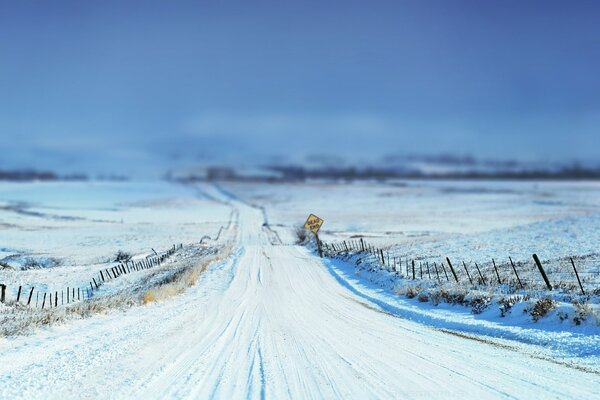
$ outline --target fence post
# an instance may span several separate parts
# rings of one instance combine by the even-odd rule
[[[18,303],[20,299],[21,291],[22,287],[20,286],[19,286],[17,298],[16,302]]]
[[[465,262],[464,261],[462,262],[467,275],[471,285],[473,284],[473,282],[467,267]]]
[[[45,305],[46,299],[46,297],[47,293],[44,293],[43,304],[42,302],[42,307],[41,307],[43,311]]]
[[[29,307],[32,297],[32,295],[34,291],[34,287],[32,287],[30,293],[27,304]]]
[[[482,274],[479,268],[477,263],[475,261],[475,265],[479,275],[484,285],[486,285],[485,277]]]
[[[379,250],[381,257],[382,264],[383,266],[387,265],[385,263],[385,261],[382,249],[380,249],[380,252]]]
[[[502,284],[502,283],[498,270],[496,266],[495,261],[496,260],[492,259],[493,264],[497,277],[499,285],[500,284]]]
[[[445,275],[446,279],[447,279],[448,282],[449,280],[449,276],[448,278],[447,272],[444,266],[443,262],[441,262],[441,266]]]
[[[549,290],[552,290],[552,285],[551,285],[547,276],[539,259],[537,255],[538,254],[533,254],[532,256]]]
[[[509,255],[509,259],[512,266],[514,272],[516,276],[518,281],[521,288],[522,289],[524,289],[523,285],[519,277],[517,272],[516,267],[511,257]]]
[[[446,257],[447,262],[452,273],[457,283],[458,282],[459,282],[457,275],[448,257]]]
[[[315,233],[315,236],[317,244],[318,251],[320,258],[323,258],[322,244],[319,238],[317,233]]]
[[[414,260],[411,260],[412,264],[412,279],[415,280],[415,264]]]
[[[429,269],[429,266],[428,262],[427,260],[426,265],[428,277],[431,281],[430,267]]]
[[[5,284],[0,284],[0,302],[3,303],[5,302],[6,286]]]
[[[436,263],[434,261],[434,268],[438,282],[440,282],[439,272],[438,271]]]
[[[575,265],[573,258],[571,257],[570,259],[576,276],[581,290],[582,294],[585,295],[585,292],[580,279],[577,271]]]

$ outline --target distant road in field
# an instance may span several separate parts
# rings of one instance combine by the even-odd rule
[[[242,399],[246,398],[299,399],[347,398],[412,399],[452,398],[593,399],[600,393],[600,376],[510,350],[450,334],[385,313],[338,282],[320,260],[303,247],[278,243],[264,226],[263,212],[234,199],[223,198],[239,211],[236,252],[227,262],[210,267],[195,286],[182,295],[163,302],[73,322],[39,332],[32,336],[6,340],[1,344],[0,393],[2,398],[132,398],[140,399],[197,398]]]

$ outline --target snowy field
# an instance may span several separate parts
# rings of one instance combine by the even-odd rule
[[[600,232],[595,228],[600,218],[600,182],[552,182],[420,181],[403,181],[394,183],[364,183],[342,184],[320,183],[273,185],[253,184],[227,184],[226,188],[250,203],[269,208],[269,222],[273,225],[287,228],[304,222],[309,211],[326,219],[320,235],[325,240],[346,239],[353,235],[362,235],[377,245],[400,244],[417,252],[430,250],[433,246],[442,246],[451,252],[453,246],[460,246],[462,252],[474,250],[481,257],[502,256],[511,253],[517,256],[530,256],[530,249],[567,253],[589,253],[599,251]]]
[[[597,338],[600,333],[600,230],[596,229],[600,221],[600,184],[593,182],[497,182],[408,181],[384,184],[380,183],[329,184],[321,183],[277,185],[236,184],[227,186],[227,190],[244,200],[263,208],[271,225],[288,244],[297,240],[293,233],[294,225],[302,224],[308,213],[314,213],[326,221],[319,236],[324,242],[338,245],[331,255],[346,262],[356,275],[394,295],[407,295],[405,301],[435,303],[438,308],[446,308],[441,303],[462,304],[474,309],[472,318],[497,322],[499,335],[505,325],[533,325],[549,330],[587,332]],[[532,314],[536,301],[549,296],[557,302],[544,320],[534,325]],[[549,291],[532,257],[534,253],[539,254],[553,289]],[[369,254],[361,253],[359,238],[376,248],[383,248],[384,259],[382,263],[379,250]],[[572,256],[586,294],[582,293],[571,263]],[[451,259],[460,282],[456,283],[445,257]],[[597,354],[595,341],[581,353]],[[348,244],[353,250],[349,255],[345,249]],[[445,311],[464,312],[454,307]],[[413,260],[415,264],[414,279],[412,268]]]
[[[37,319],[39,326],[22,334],[6,334],[0,340],[0,398],[186,398],[244,399],[251,398],[468,399],[595,398],[600,390],[600,328],[591,322],[580,325],[545,318],[536,323],[516,304],[512,318],[500,318],[496,307],[475,315],[468,308],[443,302],[436,305],[396,292],[398,282],[415,282],[364,262],[357,271],[357,255],[318,258],[312,245],[296,245],[294,230],[312,212],[325,219],[321,238],[330,243],[365,237],[370,243],[405,256],[408,252],[485,257],[530,257],[531,252],[586,255],[589,266],[599,238],[592,225],[599,212],[600,187],[594,183],[416,182],[341,184],[202,184],[181,186],[164,183],[89,183],[1,184],[2,261],[1,279],[11,285],[36,283],[58,285],[87,279],[101,267],[110,266],[117,250],[129,251],[137,261],[174,243],[184,243],[161,267],[119,276],[119,291],[102,298],[119,303],[91,313],[95,298],[79,303],[87,312],[49,322]],[[13,323],[13,315],[61,316],[68,306],[42,311],[17,306],[19,313],[2,312],[3,322]],[[216,236],[222,226],[227,226],[220,238],[199,244],[204,235]]]
[[[40,291],[61,290],[66,287],[87,287],[92,276],[101,269],[113,267],[118,250],[128,253],[135,259],[141,259],[148,255],[167,250],[174,244],[198,243],[204,235],[214,236],[222,225],[226,225],[230,219],[231,208],[221,203],[214,202],[196,189],[160,182],[37,182],[33,183],[0,183],[0,282],[8,286],[8,299],[14,299],[19,286],[27,287],[34,286]]]
[[[453,260],[492,268],[492,258],[507,270],[510,256],[516,263],[533,264],[531,256],[535,253],[544,261],[551,260],[549,267],[574,279],[568,257],[576,257],[584,282],[593,286],[600,285],[600,230],[596,229],[600,222],[600,184],[596,182],[501,182],[408,181],[387,184],[373,183],[339,184],[335,185],[322,183],[278,185],[254,185],[248,184],[228,185],[229,189],[246,201],[267,208],[270,224],[289,242],[295,239],[291,233],[294,224],[302,224],[308,213],[312,212],[326,220],[319,237],[325,241],[340,241],[363,236],[374,247],[383,247],[394,256],[438,264],[447,257]]]

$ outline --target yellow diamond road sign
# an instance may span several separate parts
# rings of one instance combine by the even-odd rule
[[[316,234],[317,233],[324,222],[324,220],[313,214],[310,214],[306,221],[303,227],[311,231]]]

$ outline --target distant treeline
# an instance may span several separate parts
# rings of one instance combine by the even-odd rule
[[[86,180],[89,178],[85,175],[81,174],[59,175],[53,172],[49,171],[23,170],[0,170],[0,181],[13,181],[17,182],[38,181],[55,181],[59,180],[80,181]]]
[[[577,166],[573,166],[550,170],[538,169],[523,170],[469,171],[426,172],[415,169],[372,167],[322,167],[310,168],[292,165],[288,166],[273,165],[263,168],[264,174],[258,173],[250,175],[238,173],[234,168],[226,167],[211,167],[201,174],[191,174],[175,177],[169,175],[166,179],[182,182],[207,181],[236,181],[259,182],[300,182],[308,180],[344,180],[349,181],[372,180],[408,179],[467,180],[600,180],[600,168],[597,169]]]
[[[371,167],[363,168],[349,167],[335,168],[331,167],[310,169],[296,166],[272,166],[271,169],[280,173],[283,180],[330,179],[360,180],[411,179],[437,179],[506,180],[595,180],[600,179],[600,169],[573,166],[555,170],[545,170],[501,171],[458,171],[436,172],[425,172],[414,169],[391,169]]]

